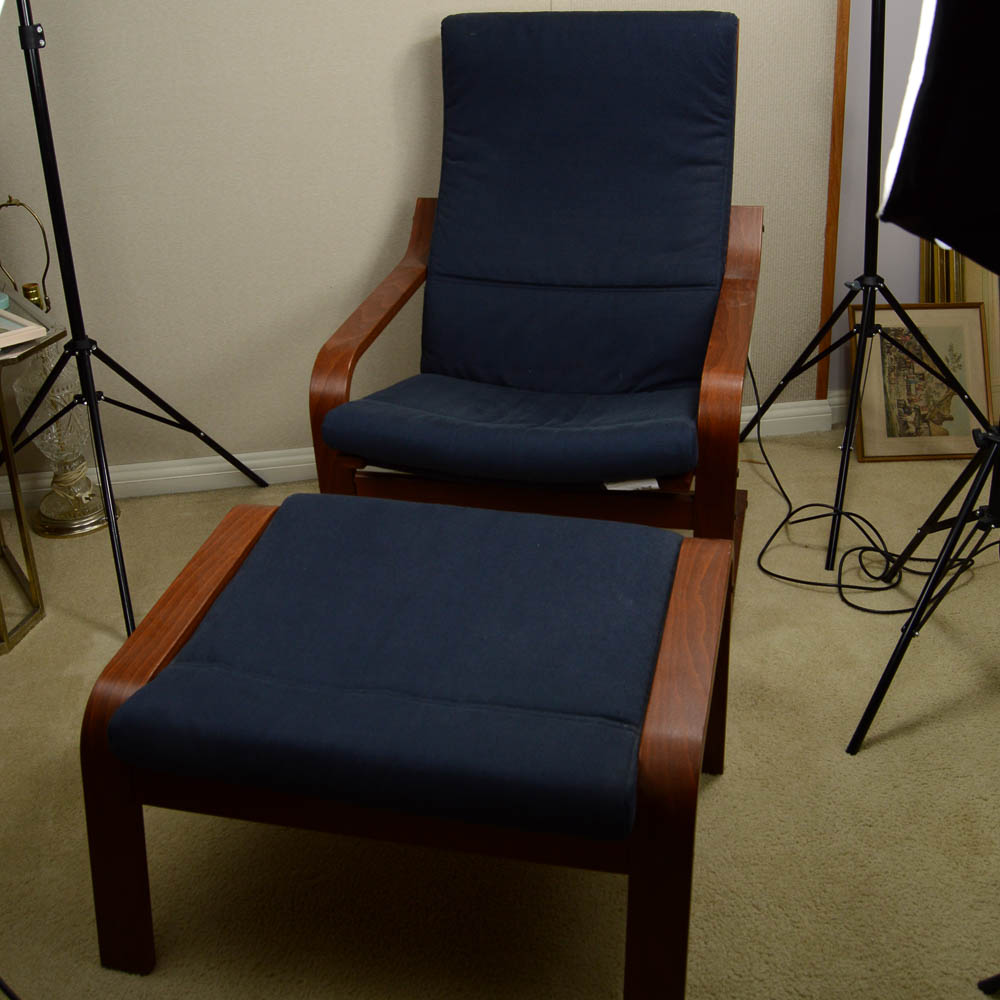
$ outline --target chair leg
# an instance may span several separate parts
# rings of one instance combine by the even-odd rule
[[[127,779],[120,767],[92,763],[84,766],[84,794],[100,958],[103,966],[135,973],[149,973],[155,964],[155,954],[142,807],[131,795]]]
[[[724,770],[727,715],[730,638],[735,588],[747,501],[746,491],[740,490],[736,492],[736,499],[733,541],[734,546],[732,573],[720,637],[702,771],[711,774],[722,774]]]
[[[317,474],[320,492],[347,495],[356,495],[355,472],[365,464],[362,460],[346,456],[324,447],[316,452]]]
[[[746,490],[737,490],[736,495],[733,540],[734,551],[733,556],[734,567],[733,572],[734,584],[739,568],[742,539],[744,528],[748,499]]]
[[[690,914],[696,805],[696,795],[682,808],[676,809],[674,819],[658,839],[644,835],[629,875],[628,890],[624,1000],[683,1000],[685,991]]]

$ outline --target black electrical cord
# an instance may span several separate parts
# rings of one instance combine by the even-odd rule
[[[982,980],[977,984],[979,989],[984,993],[988,995],[994,995],[1000,992],[1000,975],[996,975]]]
[[[899,586],[904,573],[927,577],[930,573],[919,568],[923,564],[932,564],[937,560],[927,557],[913,557],[888,581],[881,579],[890,567],[896,563],[898,555],[891,552],[875,526],[861,515],[848,511],[840,512],[862,535],[867,543],[846,550],[838,562],[836,581],[800,578],[778,572],[764,564],[764,557],[779,534],[788,527],[834,516],[835,510],[831,505],[815,503],[794,507],[763,445],[760,423],[756,425],[756,439],[762,457],[787,508],[786,513],[758,553],[757,564],[760,570],[772,578],[794,584],[836,590],[842,602],[853,608],[870,614],[889,615],[911,614],[914,606],[886,609],[871,608],[850,599],[849,593],[881,593]],[[963,555],[976,529],[974,527],[955,554],[946,573],[949,578],[926,611],[925,620],[965,572],[972,568],[975,558],[990,548],[1000,548],[1000,540],[987,546],[985,532],[967,555]],[[852,559],[856,559],[859,572],[876,584],[846,583],[845,574]],[[748,361],[747,369],[756,404],[760,408],[760,398],[752,366]]]
[[[10,1000],[19,1000],[18,996],[13,991],[4,981],[1,977],[0,979],[0,991]]]

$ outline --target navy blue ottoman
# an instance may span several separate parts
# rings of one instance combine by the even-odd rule
[[[683,996],[698,774],[704,767],[721,770],[726,678],[715,678],[716,657],[728,609],[731,545],[638,525],[330,495],[293,496],[278,509],[245,507],[232,511],[125,644],[97,682],[83,724],[82,761],[101,960],[111,967],[143,972],[153,967],[154,953],[142,816],[146,804],[624,872],[629,875],[626,997]]]

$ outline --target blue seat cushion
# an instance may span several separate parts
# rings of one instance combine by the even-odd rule
[[[538,392],[425,373],[331,410],[323,420],[324,442],[342,453],[362,456],[371,464],[393,468],[475,478],[528,482],[576,484],[649,477],[672,477],[686,474],[696,468],[698,384],[686,383],[655,391],[604,395]]]
[[[634,821],[638,745],[681,539],[673,533],[644,526],[343,496],[303,495],[285,501],[243,565],[174,660],[119,708],[108,727],[111,750],[127,763],[167,773],[272,788],[366,805],[522,828],[613,838],[627,835]]]

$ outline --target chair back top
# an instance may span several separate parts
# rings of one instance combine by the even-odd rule
[[[648,390],[699,378],[725,263],[731,196],[738,26],[735,15],[709,12],[539,12],[454,15],[442,22],[444,137],[440,187],[425,299],[422,370],[537,390],[594,393]]]

